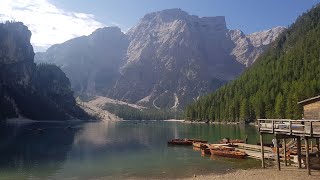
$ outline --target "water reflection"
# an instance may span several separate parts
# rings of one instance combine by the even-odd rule
[[[209,156],[200,157],[202,151],[197,151],[191,147],[168,147],[166,142],[170,139],[177,138],[187,138],[206,139],[213,144],[225,137],[229,137],[233,139],[244,139],[247,134],[249,135],[249,142],[256,143],[258,135],[256,128],[251,126],[223,125],[189,124],[174,122],[91,122],[89,123],[39,123],[20,125],[1,124],[0,129],[0,151],[1,155],[0,162],[0,177],[7,179],[32,179],[36,178],[43,179],[96,179],[101,178],[112,179],[139,178],[143,177],[156,178],[172,178],[189,177],[195,174],[203,173],[222,172],[227,169],[248,167],[255,166],[257,163],[251,160],[247,160],[239,162],[221,159],[215,159],[211,161]]]
[[[77,129],[65,129],[65,125],[59,124],[53,125],[45,123],[40,124],[25,124],[21,125],[9,124],[0,124],[0,152],[1,156],[0,161],[1,177],[6,177],[7,169],[8,171],[13,169],[18,173],[14,175],[25,175],[28,176],[32,174],[40,174],[43,172],[37,172],[36,168],[42,168],[41,165],[44,164],[51,165],[46,168],[45,177],[59,169],[67,157],[67,153],[71,150],[75,133],[76,133]],[[15,179],[15,176],[11,179]]]

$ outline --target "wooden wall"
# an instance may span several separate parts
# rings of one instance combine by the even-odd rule
[[[304,119],[319,120],[320,120],[320,101],[315,102],[310,104],[304,105],[303,110],[304,108]]]

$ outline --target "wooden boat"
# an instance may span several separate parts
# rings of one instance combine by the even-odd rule
[[[236,139],[233,140],[229,139],[231,140],[225,139],[223,139],[219,142],[222,144],[236,143],[244,143],[244,140]]]
[[[201,149],[201,154],[204,155],[211,155],[210,149],[208,148],[203,148],[205,149]]]
[[[174,139],[170,141],[168,141],[168,145],[188,145],[188,146],[193,144],[193,142],[191,141],[186,140],[188,139]]]
[[[238,147],[238,145],[231,143],[227,144],[228,147]]]
[[[206,140],[192,139],[188,139],[184,138],[186,139],[174,139],[170,141],[168,141],[168,144],[171,145],[192,145],[193,143],[194,142],[205,143],[209,142]]]
[[[212,149],[224,151],[233,151],[236,149],[234,147],[224,146],[210,146],[210,149]]]
[[[213,155],[232,158],[237,158],[242,159],[247,157],[247,154],[245,152],[237,150],[228,150],[214,149],[210,149],[211,154]]]
[[[193,146],[198,148],[205,149],[203,148],[208,148],[207,144],[199,142],[193,142]]]
[[[189,141],[194,142],[205,143],[209,142],[207,140],[193,139],[186,139]]]

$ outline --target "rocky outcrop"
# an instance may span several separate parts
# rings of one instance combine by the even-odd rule
[[[52,46],[45,53],[37,53],[35,59],[36,63],[46,62],[55,64],[61,67],[71,81],[72,87],[75,91],[81,94],[94,95],[106,95],[109,89],[113,86],[120,75],[120,68],[124,63],[124,57],[128,44],[127,38],[118,27],[105,27],[97,30],[90,35],[76,38],[61,44]]]
[[[246,35],[240,30],[229,30],[228,35],[235,44],[235,47],[230,54],[235,56],[237,61],[243,64],[248,67],[252,65],[256,60],[264,51],[270,43],[274,41],[285,29],[284,27],[275,27],[275,28],[268,30],[267,30]]]
[[[0,80],[1,84],[18,84],[24,86],[30,85],[31,78],[31,74],[35,67],[33,62],[34,54],[32,45],[30,43],[31,33],[26,26],[21,23],[6,23],[0,25],[0,69],[1,67],[0,76]]]
[[[54,65],[41,64],[37,66],[34,62],[34,54],[32,46],[30,43],[31,32],[22,23],[8,22],[4,24],[0,24],[0,110],[0,119],[19,117],[41,120],[59,120],[75,118],[90,118],[77,106],[70,87],[70,82],[61,69]]]
[[[172,9],[148,14],[133,28],[127,34],[129,37],[130,42],[126,57],[126,63],[122,69],[121,76],[108,96],[121,100],[140,104],[151,105],[157,108],[170,108],[179,106],[182,107],[187,103],[200,96],[214,90],[219,87],[225,82],[235,78],[243,70],[244,66],[237,62],[230,53],[234,47],[233,42],[226,35],[228,31],[224,17],[199,17],[190,15],[179,9]]]

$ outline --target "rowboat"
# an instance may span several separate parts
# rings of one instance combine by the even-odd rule
[[[218,146],[212,145],[214,146],[210,146],[210,149],[212,149],[224,151],[235,151],[235,148],[234,147],[224,146]]]
[[[231,140],[225,139],[223,139],[219,142],[222,144],[236,143],[244,143],[244,140],[237,139]]]
[[[188,145],[188,146],[193,144],[193,142],[191,141],[186,140],[188,139],[174,139],[170,141],[168,141],[168,145]]]
[[[199,142],[193,142],[193,146],[198,148],[205,149],[203,148],[208,148],[207,144]]]
[[[186,139],[174,139],[170,141],[168,141],[168,144],[171,145],[191,145],[195,142],[203,143],[207,143],[209,141],[205,140],[192,139],[188,139],[184,138]]]
[[[189,141],[194,142],[205,143],[209,142],[207,140],[195,139],[186,139]]]
[[[211,154],[214,155],[219,156],[232,158],[236,158],[243,159],[247,157],[247,154],[245,152],[237,150],[228,150],[214,149],[210,149]]]

